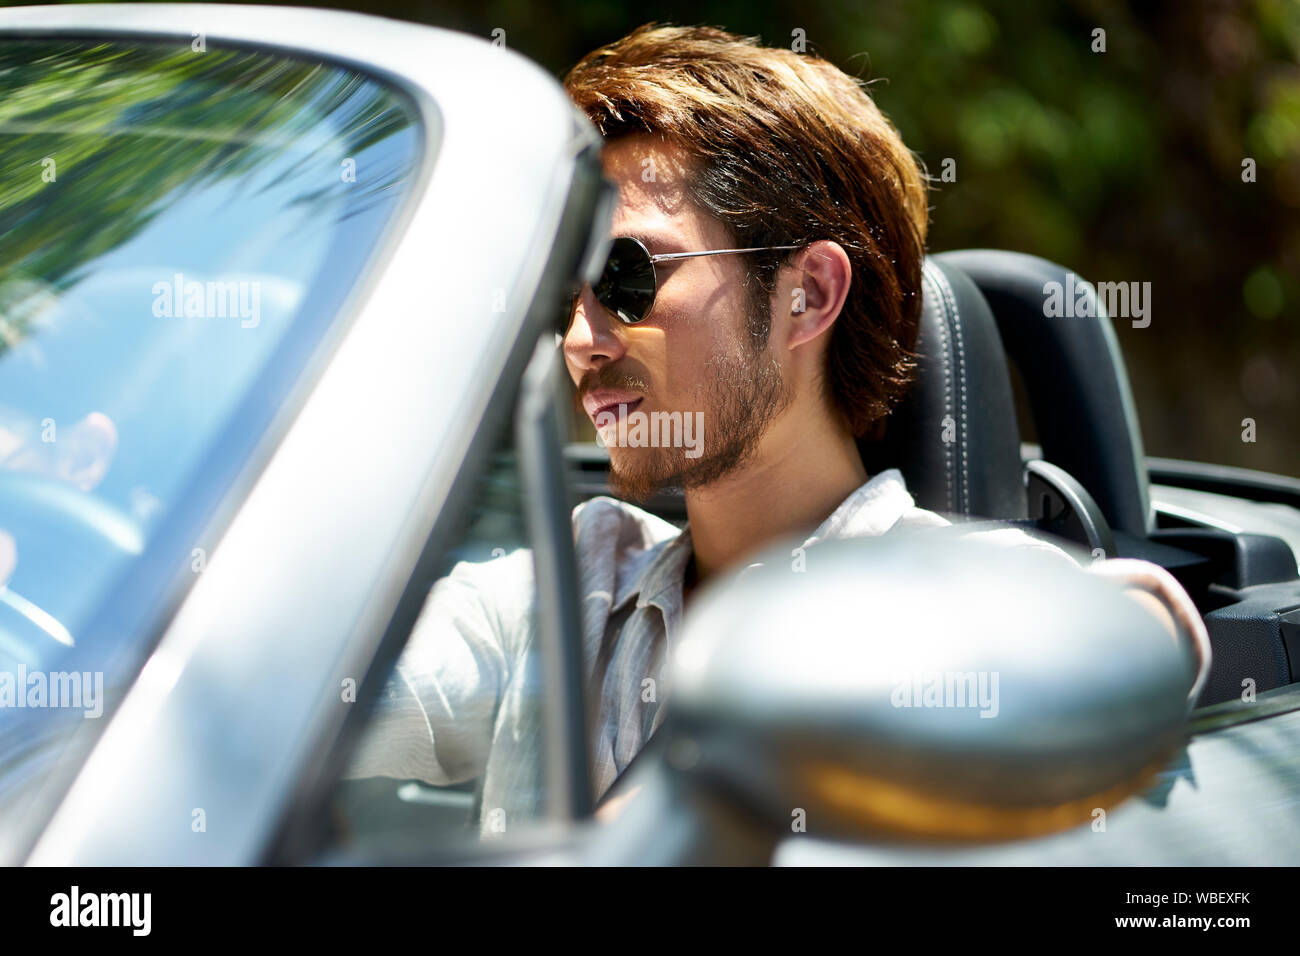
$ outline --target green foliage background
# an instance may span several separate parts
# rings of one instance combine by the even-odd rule
[[[997,246],[1057,260],[1093,281],[1152,282],[1152,324],[1143,330],[1115,322],[1136,394],[1147,453],[1300,474],[1300,0],[1121,2],[1117,0],[879,2],[764,0],[617,3],[610,0],[460,0],[441,2],[390,2],[329,4],[488,36],[500,27],[508,44],[559,75],[585,52],[647,21],[713,24],[784,46],[802,29],[810,49],[870,83],[874,96],[937,178],[945,158],[956,160],[956,182],[934,184],[931,250]],[[1242,420],[1257,421],[1257,442],[1242,442]],[[1242,162],[1256,160],[1257,182],[1242,182]],[[1105,29],[1106,52],[1091,49],[1096,28]]]

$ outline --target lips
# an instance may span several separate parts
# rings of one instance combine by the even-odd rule
[[[636,409],[644,398],[639,393],[611,390],[593,390],[583,397],[583,408],[595,425],[599,416],[609,413],[615,416],[630,413]]]

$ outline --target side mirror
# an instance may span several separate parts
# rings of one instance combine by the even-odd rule
[[[1118,588],[1051,554],[945,536],[904,534],[824,542],[793,561],[785,549],[703,594],[689,617],[672,665],[669,766],[691,786],[721,793],[787,834],[803,815],[808,832],[884,840],[988,841],[1040,835],[1076,826],[1145,787],[1184,741],[1187,696],[1196,672],[1190,650],[1176,645],[1163,626]]]

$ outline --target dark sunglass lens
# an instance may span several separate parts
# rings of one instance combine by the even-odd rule
[[[558,312],[556,330],[561,337],[565,337],[571,324],[581,290],[580,288],[575,288],[565,300]]]
[[[618,238],[613,241],[605,267],[593,290],[598,301],[625,323],[634,324],[646,318],[654,302],[656,288],[654,266],[645,248],[638,241],[628,238]]]

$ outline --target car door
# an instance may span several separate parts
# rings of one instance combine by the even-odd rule
[[[186,373],[155,385],[166,362],[105,351],[103,335],[114,332],[116,302],[100,286],[10,284],[7,318],[83,304],[82,322],[36,323],[4,360],[30,364],[30,384],[61,341],[77,353],[46,368],[69,378],[81,373],[92,407],[121,395],[126,382],[154,412],[126,433],[106,481],[130,465],[143,475],[171,466],[176,477],[153,521],[80,601],[71,655],[35,664],[110,675],[107,705],[100,720],[59,720],[45,764],[18,749],[0,780],[26,782],[6,795],[5,857],[41,863],[235,863],[263,860],[296,804],[323,773],[350,708],[382,677],[383,649],[412,624],[428,583],[422,576],[456,532],[467,478],[486,457],[496,426],[510,419],[516,386],[553,309],[592,255],[593,230],[603,195],[595,137],[550,77],[525,60],[472,38],[350,14],[251,8],[232,24],[221,12],[157,7],[144,24],[136,11],[111,7],[25,10],[0,13],[0,43],[24,92],[66,105],[61,127],[24,146],[37,177],[45,168],[37,155],[50,141],[81,138],[54,156],[57,178],[28,197],[35,213],[5,233],[38,254],[42,214],[113,222],[124,203],[136,203],[141,221],[126,237],[87,228],[80,260],[85,283],[116,252],[121,271],[147,266],[121,309],[143,324],[143,343],[154,344],[152,322],[171,319]],[[86,527],[121,531],[95,505],[146,509],[152,484],[126,481],[106,503],[57,475],[40,479],[90,516]],[[264,281],[262,316],[204,314],[208,284]],[[37,593],[33,543],[20,542],[13,585]],[[250,370],[239,376],[201,332],[247,347]],[[208,144],[187,179],[176,143]],[[148,423],[175,418],[191,446],[165,440],[172,432],[151,433]],[[74,192],[88,168],[112,172],[98,192]],[[301,295],[284,297],[272,278],[297,280]],[[148,255],[131,259],[131,236],[149,238]],[[109,151],[75,175],[86,150]],[[102,647],[114,666],[77,655]],[[207,409],[207,431],[184,425]],[[174,191],[185,187],[197,205],[183,206]],[[187,282],[201,282],[189,315]],[[24,521],[38,506],[14,507]]]

